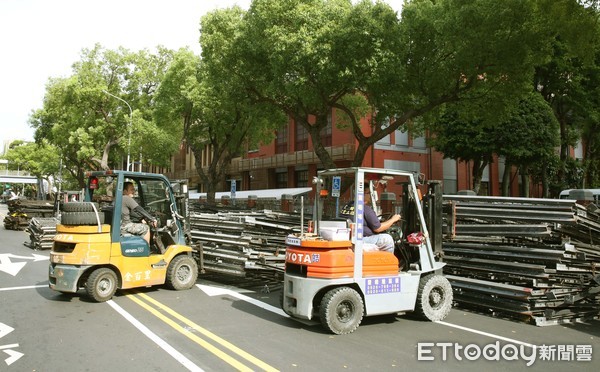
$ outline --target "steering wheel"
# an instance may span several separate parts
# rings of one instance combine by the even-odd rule
[[[392,217],[395,213],[387,212],[388,213],[383,213],[379,215],[378,216],[379,221],[382,222],[386,221]],[[395,225],[399,222],[402,221],[402,217],[397,223],[393,224]]]
[[[393,237],[394,241],[398,241],[402,239],[403,236],[401,223],[403,219],[400,219],[385,231]],[[387,212],[389,213],[384,213],[378,216],[378,219],[382,222],[386,221],[391,218],[394,214],[395,213]]]

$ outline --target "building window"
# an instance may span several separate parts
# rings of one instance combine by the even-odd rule
[[[426,149],[426,141],[425,137],[421,136],[417,137],[413,137],[413,138],[412,144],[414,148]]]
[[[295,126],[295,151],[300,151],[309,149],[308,148],[308,132],[303,126],[296,123]]]
[[[575,147],[574,148],[574,158],[577,159],[582,160],[583,158],[583,147],[581,139],[580,141],[579,139]]]
[[[443,192],[446,194],[453,194],[457,193],[457,183],[458,185],[457,178],[457,165],[456,160],[448,158],[444,158],[443,161]]]
[[[296,171],[296,187],[308,187],[308,170],[302,170],[300,171]]]
[[[378,144],[383,145],[390,145],[391,143],[391,135],[388,134],[377,142]],[[386,129],[390,124],[390,118],[388,117],[382,125],[382,129]]]
[[[287,145],[288,133],[287,126],[281,128],[277,131],[276,142],[276,149],[275,149],[277,154],[283,153],[287,153]]]
[[[277,173],[276,174],[276,188],[286,188],[288,187],[287,178],[287,172],[279,172]]]
[[[408,147],[408,141],[409,137],[407,131],[396,130],[395,133],[395,143],[397,146]]]

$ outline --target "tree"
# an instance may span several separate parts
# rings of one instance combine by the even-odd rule
[[[170,57],[170,52],[160,47],[158,56],[151,56],[145,51],[134,54],[121,47],[115,51],[103,49],[99,44],[92,49],[83,49],[81,60],[73,64],[73,73],[70,77],[50,79],[46,89],[43,108],[33,113],[29,122],[35,130],[35,138],[38,143],[45,139],[57,148],[65,163],[65,168],[79,183],[79,187],[84,187],[84,171],[92,169],[103,169],[120,166],[125,152],[129,152],[128,145],[130,141],[135,148],[141,148],[141,143],[153,143],[154,147],[146,147],[145,151],[155,163],[163,162],[171,155],[174,143],[168,132],[158,130],[151,120],[151,102],[156,86],[160,83],[166,64]],[[107,92],[118,97],[123,96],[122,101],[110,96]],[[131,109],[125,105],[123,101],[127,102]]]
[[[239,30],[242,12],[239,7],[223,10],[218,10],[204,16],[201,21],[202,33],[200,41],[202,49],[202,60],[186,49],[178,51],[159,90],[157,101],[157,121],[161,121],[182,127],[184,141],[192,150],[196,159],[196,169],[207,190],[207,203],[214,203],[217,186],[224,183],[228,166],[233,158],[241,156],[244,150],[257,144],[260,140],[267,141],[271,139],[275,126],[285,119],[278,111],[262,103],[251,100],[238,76],[229,74],[226,67],[231,59],[231,46]],[[204,150],[209,150],[208,167],[203,167]]]
[[[20,170],[28,171],[32,175],[36,177],[47,181],[51,190],[54,180],[58,179],[60,161],[58,153],[54,147],[45,140],[38,144],[30,142],[17,141],[13,141],[9,147],[9,149],[5,155],[5,159],[9,160],[9,165],[16,164]]]
[[[549,173],[555,158],[555,149],[559,144],[559,124],[548,104],[538,92],[530,92],[511,112],[506,121],[497,126],[493,132],[488,134],[495,140],[497,154],[505,157],[505,167],[502,185],[504,196],[508,196],[508,189],[510,173],[512,164],[519,167],[522,178],[521,187],[522,185],[521,196],[529,197],[530,174],[537,174],[542,184],[543,197],[548,197],[550,188]]]
[[[429,145],[433,147],[438,151],[443,153],[445,158],[452,158],[460,161],[471,162],[473,179],[472,189],[475,193],[479,193],[483,172],[486,167],[492,162],[496,144],[492,134],[495,123],[494,121],[478,120],[468,120],[460,117],[459,111],[462,109],[459,105],[449,105],[445,113],[434,124],[430,125],[432,131],[432,135],[429,140]]]
[[[584,138],[584,146],[588,151],[585,155],[584,166],[589,182],[589,171],[594,172],[594,165],[598,160],[598,154],[595,150],[594,140],[597,127],[597,89],[598,52],[599,40],[598,6],[597,1],[557,0],[540,0],[541,6],[547,10],[546,26],[552,36],[551,58],[536,67],[534,86],[542,95],[552,108],[560,126],[560,164],[554,181],[556,194],[563,188],[582,187],[582,181],[575,179],[571,182],[565,182],[572,177],[566,173],[579,173],[568,171],[576,163],[569,160],[571,147],[575,145],[580,138]]]
[[[559,142],[558,123],[549,106],[537,92],[529,92],[518,104],[507,110],[506,116],[499,120],[486,117],[470,121],[460,115],[464,110],[460,104],[449,105],[440,119],[430,126],[432,133],[429,144],[449,158],[472,163],[473,184],[472,189],[477,193],[479,192],[483,171],[493,160],[494,155],[505,157],[505,168],[502,185],[502,195],[509,196],[511,166],[519,167],[522,178],[522,196],[529,196],[530,172],[539,175],[543,184],[544,196],[548,194],[549,184],[548,177],[550,165],[553,161],[555,149]]]
[[[535,63],[545,55],[547,43],[545,35],[537,24],[535,1],[508,0],[499,2],[490,0],[442,0],[438,1],[416,0],[404,5],[401,20],[387,4],[365,0],[353,4],[348,0],[322,0],[300,1],[254,0],[244,19],[243,33],[236,44],[237,62],[229,66],[229,73],[243,76],[251,92],[259,99],[273,104],[306,129],[310,135],[317,155],[326,168],[335,166],[321,142],[320,132],[326,127],[333,108],[348,123],[358,143],[353,165],[360,165],[368,148],[379,140],[449,102],[465,101],[464,107],[477,107],[482,101],[489,102],[488,109],[493,111],[515,101],[520,93],[528,91]],[[370,130],[363,132],[360,121],[365,112],[370,112],[369,120]]]

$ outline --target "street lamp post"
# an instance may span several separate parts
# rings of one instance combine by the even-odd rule
[[[129,109],[130,111],[130,118],[128,128],[128,133],[127,154],[127,171],[131,170],[130,169],[130,148],[131,142],[132,120],[132,109],[128,102],[121,98],[112,94],[105,90],[103,90],[104,93],[125,103]]]

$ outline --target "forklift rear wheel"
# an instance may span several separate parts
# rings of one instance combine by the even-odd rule
[[[112,298],[117,288],[118,283],[117,276],[114,271],[108,268],[99,268],[92,272],[86,282],[85,288],[88,295],[94,300],[98,302],[104,302]]]
[[[441,275],[428,275],[421,278],[417,298],[417,302],[415,308],[415,314],[422,319],[432,321],[439,321],[444,319],[451,310],[453,298],[453,294],[451,285],[447,278]]]
[[[167,270],[167,275],[166,282],[168,287],[175,290],[181,290],[190,289],[196,282],[198,274],[198,267],[196,262],[191,256],[181,255],[176,257],[171,261]]]
[[[327,292],[323,298],[320,305],[319,314],[321,322],[325,328],[335,334],[347,334],[356,330],[361,323],[364,313],[364,304],[362,298],[358,292],[349,287],[338,287]]]

